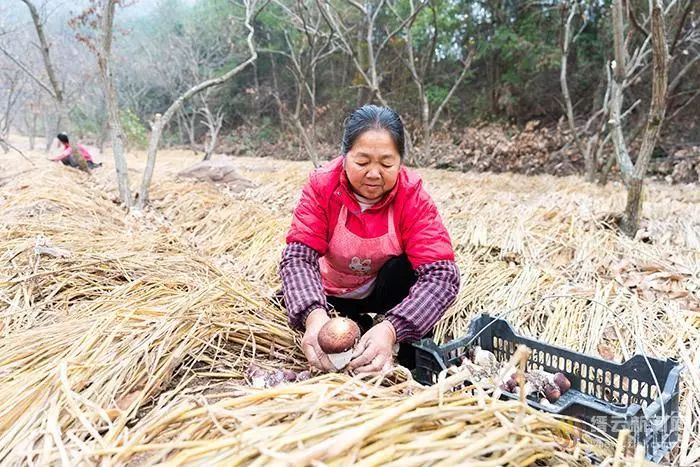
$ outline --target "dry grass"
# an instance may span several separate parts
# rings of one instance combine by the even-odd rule
[[[112,202],[115,184],[109,163],[92,177],[43,162],[0,187],[0,356],[0,459],[9,464],[152,463],[238,464],[300,463],[318,460],[336,465],[503,463],[587,464],[586,452],[612,457],[613,442],[589,437],[570,444],[571,425],[512,403],[463,392],[440,395],[459,375],[441,387],[424,390],[409,381],[392,383],[335,375],[320,376],[308,382],[262,391],[244,387],[243,372],[252,360],[271,366],[302,367],[296,336],[288,330],[283,312],[267,299],[278,285],[276,268],[290,214],[311,164],[261,159],[237,159],[241,172],[257,186],[236,194],[215,187],[173,180],[174,173],[195,161],[187,152],[161,152],[152,193],[153,208],[141,214],[126,214]],[[436,330],[441,340],[463,333],[470,318],[482,311],[505,316],[523,332],[591,354],[608,353],[622,359],[641,350],[651,355],[676,357],[692,367],[684,376],[682,399],[682,441],[672,459],[688,465],[700,461],[700,192],[697,187],[651,185],[645,210],[650,243],[622,238],[604,226],[604,215],[621,210],[624,200],[620,186],[592,187],[579,179],[454,173],[428,170],[422,173],[451,233],[464,279],[459,298]],[[130,160],[130,167],[141,168],[142,154]],[[17,170],[26,168],[17,156]]]

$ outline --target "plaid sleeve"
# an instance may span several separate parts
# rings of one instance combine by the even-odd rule
[[[319,254],[313,249],[302,243],[293,242],[287,245],[283,253],[280,268],[280,274],[282,281],[285,306],[287,310],[289,323],[293,327],[300,330],[304,329],[306,319],[310,312],[318,308],[328,309],[327,303],[321,280],[319,265]]]
[[[399,304],[387,313],[386,318],[394,327],[398,342],[415,341],[426,335],[443,315],[445,311],[454,301],[458,292],[460,283],[460,276],[458,268],[454,261],[442,260],[423,265],[416,269],[417,280],[411,289],[409,295]]]

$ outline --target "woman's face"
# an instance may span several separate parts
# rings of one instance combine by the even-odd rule
[[[373,129],[364,132],[356,139],[353,145],[346,155],[344,163],[346,173],[353,191],[367,199],[374,200],[380,198],[394,188],[400,169],[401,159],[395,144],[387,130]]]

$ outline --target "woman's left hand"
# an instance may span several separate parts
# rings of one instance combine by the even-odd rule
[[[353,354],[353,359],[349,364],[348,368],[359,373],[374,373],[391,369],[393,358],[393,348],[396,341],[396,334],[392,324],[388,321],[384,320],[371,328],[362,336]]]

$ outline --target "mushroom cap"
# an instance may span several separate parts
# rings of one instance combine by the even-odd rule
[[[556,402],[561,396],[560,389],[555,385],[547,383],[544,387],[544,392],[545,396],[550,403]]]
[[[500,385],[500,389],[505,392],[514,393],[517,385],[515,381],[513,379],[509,379]]]
[[[561,394],[565,393],[570,389],[571,385],[570,381],[562,372],[557,372],[554,376],[553,380],[560,390]]]
[[[330,319],[320,330],[318,336],[318,341],[321,348],[326,354],[334,354],[344,352],[352,349],[360,338],[360,328],[353,320],[346,318],[338,317]]]

